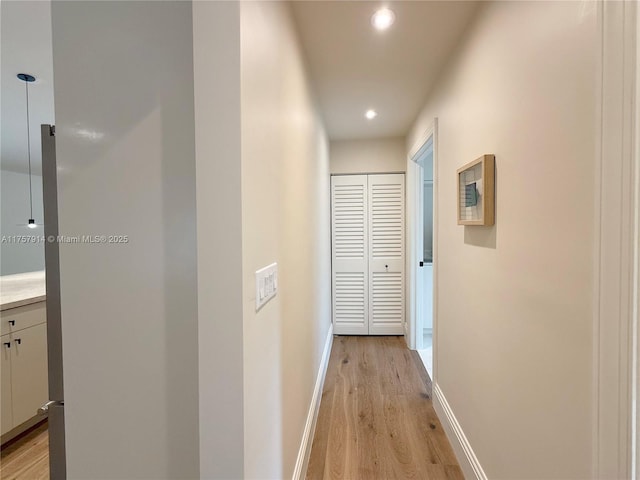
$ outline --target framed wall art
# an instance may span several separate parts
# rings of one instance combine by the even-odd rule
[[[466,225],[489,226],[494,225],[495,219],[495,155],[487,154],[465,165],[457,170],[458,218],[458,225]]]

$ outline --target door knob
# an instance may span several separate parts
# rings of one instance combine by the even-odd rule
[[[16,321],[14,320],[10,320],[8,321],[9,325],[14,326],[15,326]]]
[[[15,342],[19,345],[21,344],[21,340],[22,339],[18,338],[14,340],[16,341]]]
[[[424,265],[424,261],[420,261],[419,264],[420,267],[423,267]]]
[[[11,346],[11,343],[9,342],[4,342],[3,345],[8,348],[12,347]]]

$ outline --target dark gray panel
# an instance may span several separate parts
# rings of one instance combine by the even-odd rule
[[[52,404],[49,408],[48,413],[49,447],[50,480],[62,480],[66,479],[66,460],[65,439],[64,416],[64,405],[56,404]]]
[[[64,414],[63,363],[60,291],[59,249],[58,240],[57,171],[55,144],[55,126],[41,124],[43,184],[44,221],[45,247],[46,294],[48,366],[49,400],[57,403],[51,403],[48,410],[49,418],[50,460],[50,479],[66,479],[66,473]]]

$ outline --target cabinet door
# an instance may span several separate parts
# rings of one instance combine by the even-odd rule
[[[369,216],[368,220],[370,253],[369,260],[369,335],[400,335],[404,333],[404,174],[369,175]]]
[[[0,408],[1,412],[0,425],[0,434],[4,434],[13,428],[12,409],[11,373],[11,344],[9,335],[0,337],[2,342],[0,345],[0,368],[1,372],[0,391]]]
[[[13,412],[13,423],[17,426],[35,416],[38,408],[48,400],[47,363],[47,347],[46,324],[40,324],[12,334],[11,339],[11,369]]]

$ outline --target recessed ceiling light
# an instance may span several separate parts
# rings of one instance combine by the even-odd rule
[[[394,23],[395,19],[395,15],[393,11],[387,8],[382,8],[377,11],[373,14],[371,21],[372,25],[378,30],[382,31],[387,29]]]
[[[374,119],[377,115],[377,113],[375,110],[371,109],[370,109],[366,111],[365,116],[366,118],[370,120]]]

